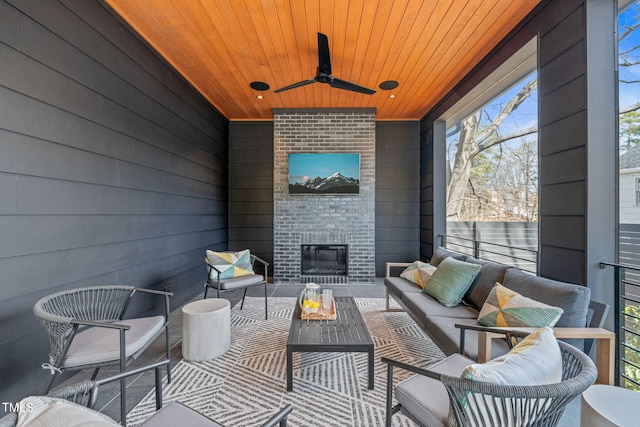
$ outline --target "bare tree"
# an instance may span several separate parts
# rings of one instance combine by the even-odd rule
[[[500,135],[500,126],[509,115],[517,109],[534,91],[537,87],[537,77],[522,87],[520,91],[504,105],[497,115],[487,126],[479,127],[480,120],[483,110],[479,111],[462,121],[460,135],[456,145],[456,152],[448,186],[447,199],[447,216],[449,221],[457,221],[461,220],[460,214],[463,210],[466,195],[470,188],[470,177],[474,158],[480,153],[492,147],[517,138],[537,132],[537,128],[531,128],[521,129],[507,135]]]

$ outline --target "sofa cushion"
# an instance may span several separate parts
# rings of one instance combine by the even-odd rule
[[[472,319],[476,320],[479,312],[472,307],[461,304],[453,307],[446,307],[430,296],[420,293],[407,293],[402,296],[402,301],[411,312],[415,314],[422,320],[429,316],[439,316]]]
[[[480,310],[494,286],[496,282],[503,283],[505,272],[509,267],[505,265],[489,261],[480,260],[471,256],[466,256],[465,262],[481,265],[481,269],[463,298],[463,302],[471,305]]]
[[[422,294],[421,289],[412,283],[407,280],[403,278],[397,277],[385,277],[384,283],[391,295],[402,297],[406,293],[416,293],[420,295]]]
[[[448,257],[452,257],[458,260],[464,260],[467,255],[459,253],[458,252],[450,251],[442,247],[438,247],[434,252],[429,262],[433,266],[438,266],[444,259]]]
[[[478,317],[478,322],[482,325],[492,327],[537,327],[539,328],[547,326],[552,327],[556,324],[563,311],[561,308],[548,305],[526,297],[501,285],[500,283],[496,283],[482,308]]]
[[[423,292],[435,298],[442,304],[447,307],[457,306],[480,270],[480,265],[472,264],[457,260],[451,257],[446,257],[438,266],[425,285]]]
[[[587,323],[587,316],[591,291],[588,287],[562,282],[556,281],[529,274],[515,268],[506,270],[503,285],[508,288],[520,294],[540,302],[563,309],[563,313],[555,326],[558,327],[585,327]]]
[[[447,317],[441,316],[428,316],[424,322],[424,330],[447,356],[459,352],[460,346],[460,329],[456,328],[455,324],[478,326],[477,319]],[[464,355],[476,361],[478,357],[478,332],[469,329],[465,334],[465,350]],[[498,339],[494,339],[491,348],[492,353],[491,358],[497,357],[507,353],[509,349],[505,340]]]
[[[411,265],[406,268],[400,275],[400,277],[405,279],[416,285],[418,287],[422,289],[433,273],[437,268],[425,262],[419,261],[414,261]]]

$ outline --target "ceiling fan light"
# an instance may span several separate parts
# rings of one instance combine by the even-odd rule
[[[379,88],[383,90],[391,90],[396,88],[399,86],[399,82],[398,82],[394,80],[387,80],[385,81],[384,81],[379,84]]]

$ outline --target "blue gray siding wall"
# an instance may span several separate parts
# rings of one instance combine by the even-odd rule
[[[48,341],[43,329],[32,313],[32,305],[43,296],[63,289],[101,284],[122,284],[175,291],[174,307],[201,293],[205,272],[202,262],[205,248],[227,249],[227,207],[228,121],[99,2],[63,0],[0,1],[0,216],[0,355],[0,401],[14,401],[26,394],[42,392],[49,374],[39,366],[48,359]],[[152,300],[143,299],[130,309],[132,314],[156,310]]]
[[[381,121],[376,123],[376,245],[375,254],[376,276],[381,277],[385,275],[386,262],[411,262],[419,259],[420,183],[418,159],[420,155],[419,122],[393,122]]]
[[[273,144],[273,121],[234,121],[230,123],[229,152],[229,249],[238,250],[247,248],[270,264],[269,271],[273,274],[273,225],[274,213],[273,190],[274,157]]]
[[[421,176],[424,183],[421,190],[422,212],[421,255],[428,259],[437,243],[431,231],[433,221],[431,205],[443,202],[433,199],[433,127],[439,116],[505,60],[535,36],[539,36],[539,79],[540,225],[540,275],[586,285],[587,257],[586,212],[588,189],[586,183],[587,172],[585,151],[587,146],[586,121],[586,87],[585,6],[583,0],[545,1],[519,26],[435,108],[421,122],[421,143],[424,150],[421,159]]]

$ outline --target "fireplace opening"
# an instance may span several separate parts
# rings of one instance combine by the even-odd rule
[[[347,275],[348,257],[348,245],[309,245],[303,244],[301,247],[301,275]]]

